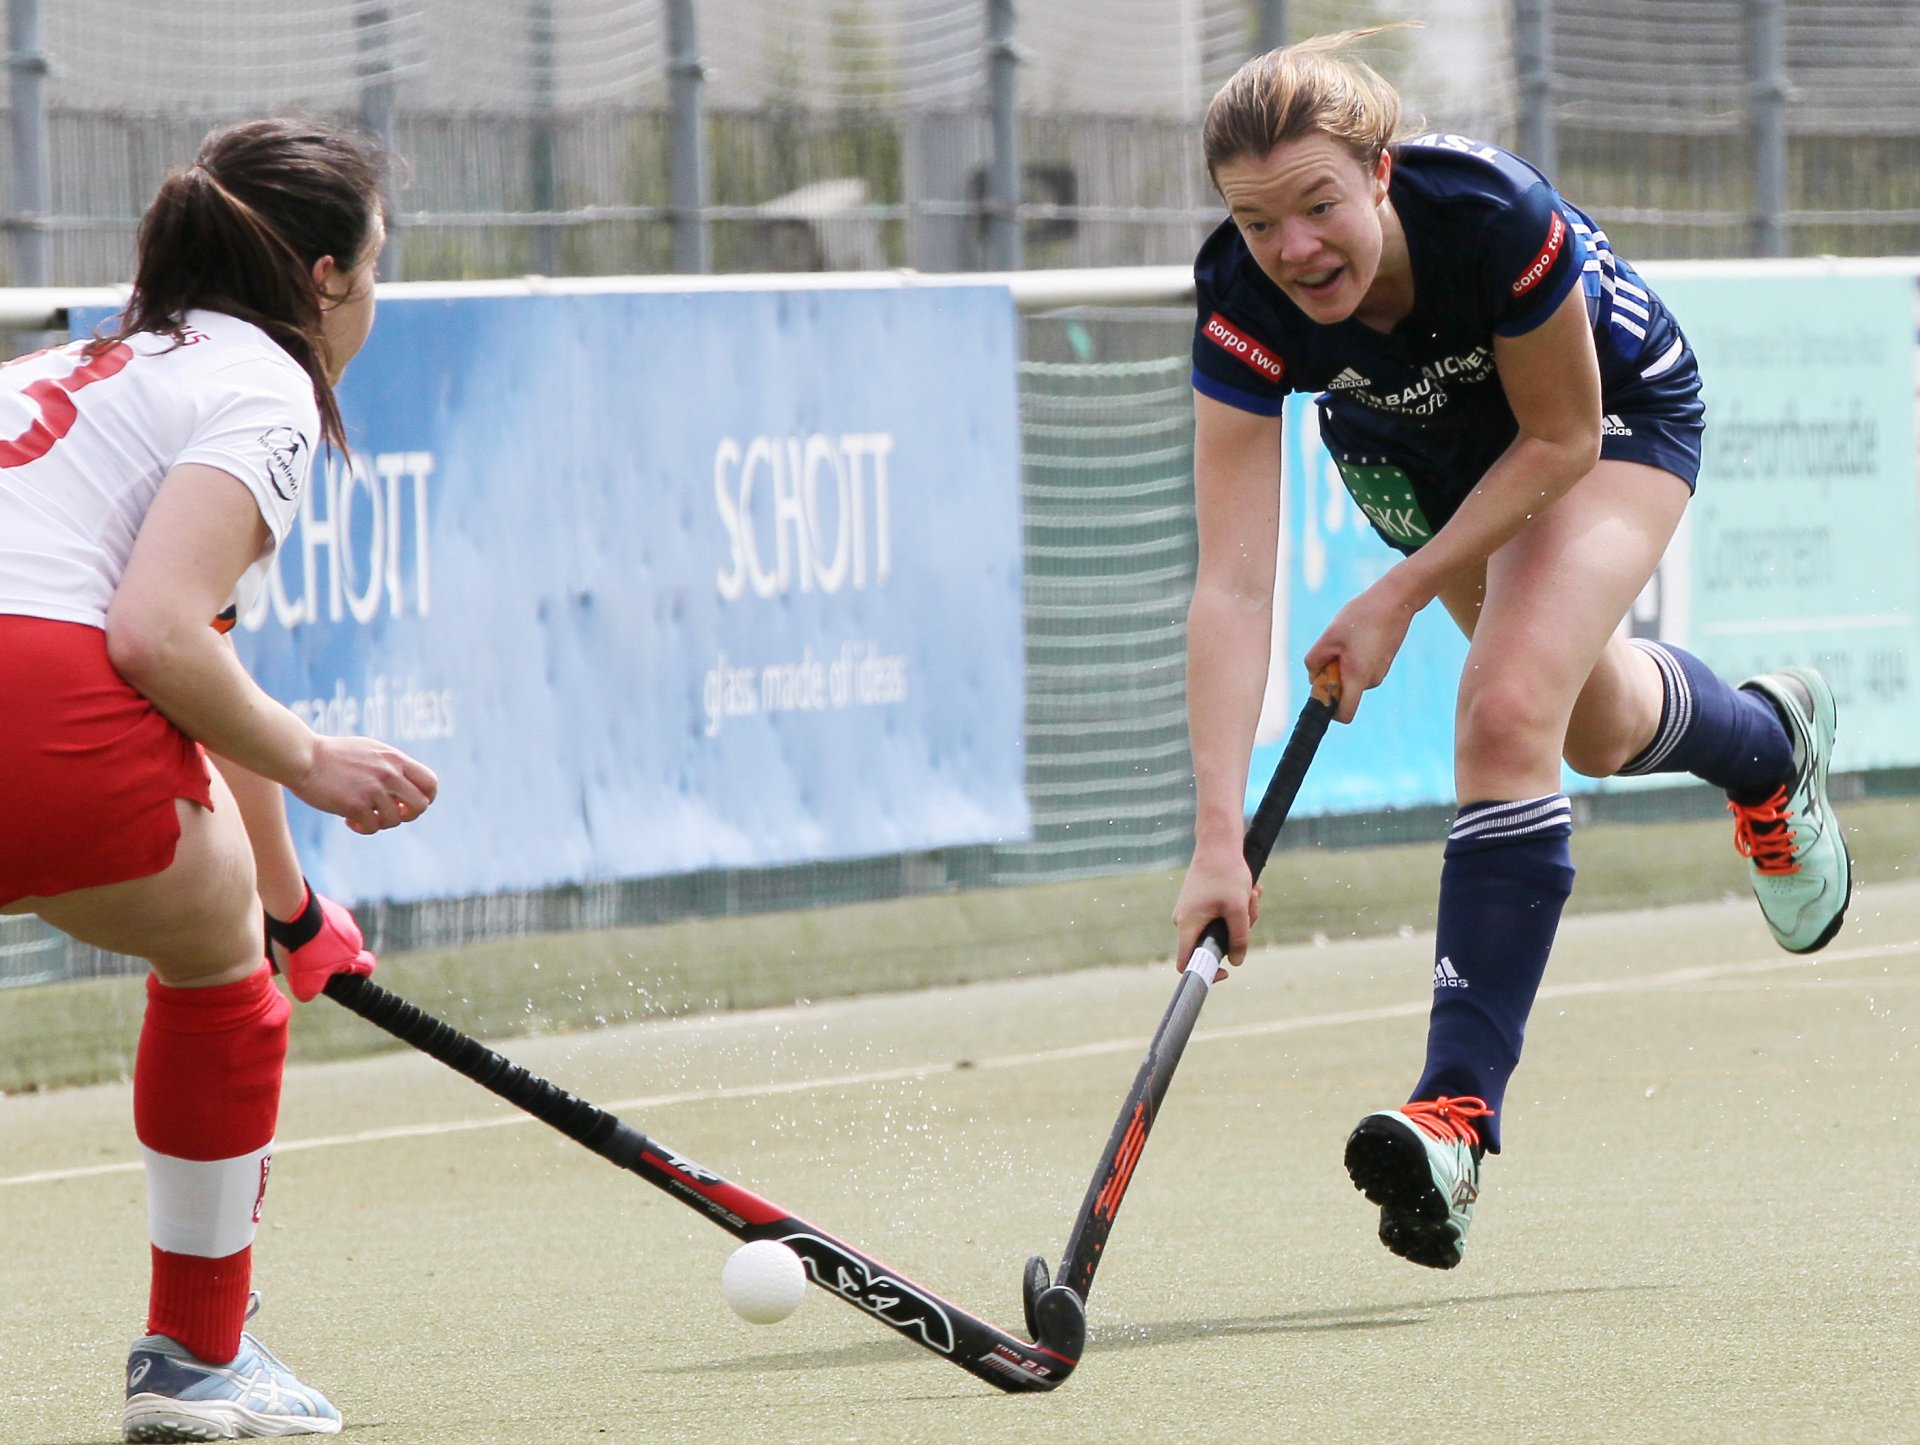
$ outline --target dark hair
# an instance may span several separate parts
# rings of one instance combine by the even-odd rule
[[[98,338],[98,347],[143,331],[178,335],[189,311],[200,307],[234,316],[260,327],[293,357],[313,381],[325,439],[344,449],[344,428],[328,374],[321,295],[311,279],[313,263],[330,255],[343,270],[360,265],[375,234],[374,217],[382,207],[388,158],[372,138],[328,123],[304,119],[277,118],[238,123],[209,134],[192,164],[169,175],[142,218],[138,233],[138,265],[131,298],[114,335]]]

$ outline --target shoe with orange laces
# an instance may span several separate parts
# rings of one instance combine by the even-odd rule
[[[1432,1268],[1451,1269],[1460,1263],[1479,1192],[1480,1162],[1484,1147],[1472,1120],[1493,1115],[1480,1097],[1442,1097],[1368,1115],[1355,1128],[1346,1144],[1345,1163],[1356,1188],[1380,1208],[1379,1239],[1396,1255]]]
[[[1833,694],[1821,675],[1812,669],[1792,667],[1748,679],[1741,687],[1765,695],[1780,715],[1792,743],[1794,774],[1771,797],[1756,805],[1728,802],[1735,817],[1735,847],[1749,862],[1751,886],[1777,943],[1790,952],[1811,953],[1825,946],[1838,933],[1851,897],[1851,861],[1839,826],[1832,816],[1825,787],[1837,727]]]

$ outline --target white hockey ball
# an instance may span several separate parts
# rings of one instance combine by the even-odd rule
[[[754,1324],[775,1324],[787,1318],[803,1300],[807,1284],[806,1270],[799,1256],[786,1245],[774,1240],[755,1240],[740,1247],[727,1260],[721,1272],[722,1291],[730,1307],[743,1319]]]

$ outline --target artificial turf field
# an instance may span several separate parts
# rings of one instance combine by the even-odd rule
[[[1208,1004],[1133,1186],[1090,1302],[1091,1341],[1078,1373],[1050,1396],[1004,1397],[816,1289],[784,1325],[754,1328],[729,1314],[717,1285],[732,1237],[412,1051],[290,1069],[266,1221],[256,1247],[262,1338],[342,1407],[350,1442],[1248,1440],[1357,1441],[1887,1441],[1920,1439],[1920,882],[1864,883],[1841,936],[1811,959],[1777,952],[1749,900],[1571,917],[1564,924],[1463,1266],[1440,1274],[1389,1257],[1339,1163],[1343,1138],[1361,1113],[1398,1102],[1417,1071],[1432,962],[1420,935],[1262,949]],[[1054,1257],[1175,975],[1144,964],[510,1041],[503,1050],[690,1156],[878,1255],[963,1307],[1018,1330],[1020,1264],[1036,1248]],[[123,1082],[0,1098],[0,1443],[115,1440],[121,1369],[145,1299],[144,1197]]]

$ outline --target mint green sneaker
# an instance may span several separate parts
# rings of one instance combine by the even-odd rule
[[[1840,930],[1851,895],[1852,867],[1842,832],[1831,811],[1825,787],[1836,733],[1836,709],[1832,693],[1821,674],[1809,668],[1792,667],[1750,678],[1740,686],[1766,696],[1780,714],[1792,743],[1794,776],[1761,805],[1728,804],[1736,818],[1735,847],[1748,860],[1752,888],[1777,942],[1790,953],[1811,953],[1824,947]]]
[[[1379,1238],[1392,1253],[1429,1268],[1450,1269],[1460,1264],[1479,1192],[1482,1139],[1471,1121],[1493,1114],[1482,1099],[1471,1097],[1441,1097],[1367,1115],[1354,1129],[1346,1145],[1345,1164],[1356,1188],[1380,1208]]]

